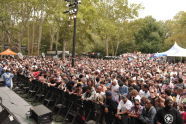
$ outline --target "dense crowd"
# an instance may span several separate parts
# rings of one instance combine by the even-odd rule
[[[142,54],[135,54],[135,57],[127,56],[117,60],[110,60],[94,59],[82,57],[76,59],[75,67],[71,67],[71,61],[67,59],[65,60],[37,57],[28,57],[23,59],[5,58],[0,60],[0,73],[5,81],[5,85],[12,88],[13,84],[12,79],[14,75],[21,74],[27,77],[31,80],[38,80],[43,83],[45,83],[50,87],[56,87],[70,94],[74,94],[81,96],[82,100],[92,101],[103,106],[104,118],[106,124],[123,124],[127,123],[136,124],[181,124],[186,123],[186,82],[184,79],[184,75],[186,71],[186,65],[183,63],[168,63],[161,58],[152,59],[148,55]]]

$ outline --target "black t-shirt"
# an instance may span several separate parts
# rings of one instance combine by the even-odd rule
[[[108,108],[109,112],[110,113],[115,114],[117,111],[117,106],[118,106],[117,102],[111,99],[106,99],[104,106]]]
[[[180,114],[176,109],[172,108],[168,110],[169,109],[164,108],[162,109],[160,109],[157,113],[155,117],[155,124],[158,122],[160,122],[162,124],[183,124],[183,121]]]

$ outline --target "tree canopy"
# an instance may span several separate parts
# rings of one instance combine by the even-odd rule
[[[77,53],[98,52],[102,53],[104,55],[117,55],[127,52],[140,51],[146,53],[151,53],[160,52],[169,48],[175,41],[182,46],[186,48],[186,12],[180,12],[175,16],[173,20],[169,20],[164,22],[155,20],[153,17],[138,18],[139,10],[143,9],[142,5],[134,3],[129,4],[128,0],[83,0],[79,6],[79,9],[77,17]],[[72,47],[73,24],[73,20],[69,18],[69,14],[63,14],[68,9],[66,0],[0,0],[0,33],[1,51],[7,47],[10,47],[16,51],[20,51],[29,55],[38,55],[49,50],[66,50],[71,51]]]

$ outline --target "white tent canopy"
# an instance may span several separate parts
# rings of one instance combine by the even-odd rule
[[[186,49],[183,48],[177,45],[176,41],[175,44],[168,50],[164,52],[160,53],[156,53],[155,56],[157,57],[162,56],[166,56],[179,57],[186,57]]]

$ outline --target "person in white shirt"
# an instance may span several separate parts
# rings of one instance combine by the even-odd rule
[[[128,96],[123,96],[125,95],[121,96],[121,99],[118,105],[117,110],[116,118],[118,118],[119,123],[128,123],[128,114],[130,111],[133,105],[131,101],[126,97]]]
[[[82,100],[90,100],[90,101],[94,100],[96,92],[92,90],[92,88],[88,86],[86,87],[86,91],[83,95],[82,93],[82,98],[81,96]]]
[[[116,81],[113,81],[111,87],[112,99],[115,101],[119,102],[119,96],[118,92],[119,90],[119,86]]]
[[[103,106],[104,102],[104,101],[106,97],[105,98],[105,94],[106,93],[102,92],[102,87],[100,86],[98,86],[96,90],[95,97],[94,95],[94,100],[92,101],[94,101],[98,104],[102,104]]]
[[[150,96],[149,88],[148,85],[144,84],[146,85],[143,85],[141,91],[140,89],[139,94],[142,98],[143,97],[149,98]]]
[[[141,102],[141,98],[137,90],[133,89],[130,93],[131,99],[132,101],[137,100],[140,102]]]

